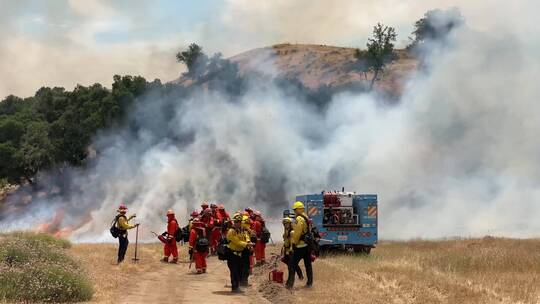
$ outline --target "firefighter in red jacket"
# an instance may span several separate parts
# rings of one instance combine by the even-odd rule
[[[204,224],[207,231],[207,235],[210,236],[211,234],[211,232],[214,226],[214,220],[212,216],[212,212],[211,209],[207,208],[206,210],[201,213],[199,217],[201,222]]]
[[[170,255],[174,258],[172,259],[171,263],[178,263],[178,252],[177,245],[175,237],[176,232],[179,228],[177,220],[175,218],[175,214],[170,208],[167,212],[167,232],[165,235],[164,252],[164,256],[162,262],[167,263]]]
[[[200,214],[201,214],[209,207],[208,202],[204,201],[201,205],[202,210],[201,210]]]
[[[264,224],[261,212],[255,210],[254,215],[254,219],[252,222],[252,229],[255,234],[257,239],[254,250],[256,262],[255,266],[261,265],[265,263],[265,253],[266,243],[261,240]]]
[[[245,231],[250,237],[250,241],[254,244],[256,243],[256,236],[253,230],[253,221],[249,218],[249,214],[246,210],[243,215],[242,226]],[[251,275],[253,272],[254,262],[255,258],[253,254],[253,252],[254,248],[252,248],[249,253],[249,254],[246,258],[248,262],[248,275]]]
[[[220,214],[221,220],[221,231],[223,236],[226,237],[227,234],[229,230],[233,226],[229,214],[227,213],[223,204],[219,204],[221,205],[218,205],[218,213]]]
[[[244,215],[246,215],[247,214],[250,219],[250,220],[254,219],[254,212],[252,208],[248,207],[244,209]]]
[[[213,203],[209,206],[212,212],[213,226],[211,231],[210,240],[211,247],[210,250],[211,255],[215,255],[217,248],[221,235],[221,229],[222,219],[221,215],[218,211],[218,206]]]
[[[189,253],[191,258],[195,263],[197,274],[205,273],[207,267],[206,262],[206,258],[208,254],[208,243],[207,232],[204,223],[198,220],[194,220],[192,223],[192,228],[190,232],[189,243]],[[206,245],[204,245],[205,242],[200,240],[203,240],[206,239]]]

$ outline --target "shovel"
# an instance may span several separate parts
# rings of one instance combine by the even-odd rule
[[[136,240],[135,247],[134,258],[132,259],[134,264],[138,263],[139,259],[137,257],[138,238],[138,227],[139,227],[137,224],[136,229]]]

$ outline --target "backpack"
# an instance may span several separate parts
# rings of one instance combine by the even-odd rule
[[[203,233],[199,232],[198,233],[198,237],[196,241],[195,248],[197,251],[198,252],[208,252],[209,250],[209,241],[204,232]]]
[[[309,221],[307,217],[303,215],[298,215],[304,219],[308,226],[307,231],[300,236],[300,240],[304,241],[309,249],[313,251],[318,252],[319,248],[318,239],[316,239],[316,236],[320,236],[319,235],[317,228],[312,226]]]
[[[183,239],[183,232],[181,228],[179,226],[177,221],[175,220],[177,224],[177,229],[174,234],[175,241],[177,242],[181,242]]]
[[[224,261],[228,259],[229,249],[227,245],[228,245],[228,240],[224,237],[222,236],[220,239],[217,248],[216,252],[217,250],[218,259]]]
[[[262,228],[261,237],[261,241],[265,243],[266,245],[270,240],[271,234],[267,228],[265,227],[267,226],[263,226]]]
[[[189,228],[189,224],[187,225],[181,229],[182,236],[181,240],[182,239],[184,243],[188,243],[189,241],[189,232],[190,234]]]
[[[122,217],[126,218],[125,215],[117,215],[113,221],[110,228],[110,232],[113,237],[116,238],[122,234],[125,230],[122,230],[116,226],[120,217]]]

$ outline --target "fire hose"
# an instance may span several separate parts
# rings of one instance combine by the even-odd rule
[[[168,243],[169,239],[165,237],[166,233],[164,233],[160,235],[159,235],[156,233],[152,231],[149,231],[153,234],[163,243]]]

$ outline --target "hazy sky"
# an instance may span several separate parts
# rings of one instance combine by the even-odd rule
[[[184,67],[174,61],[174,53],[192,42],[200,43],[209,54],[219,51],[228,56],[253,48],[282,42],[313,43],[347,46],[364,46],[374,24],[380,21],[397,29],[399,46],[405,45],[413,24],[427,9],[457,7],[461,9],[470,26],[479,30],[492,28],[500,20],[531,9],[519,5],[521,1],[411,0],[347,0],[327,1],[305,0],[285,0],[263,1],[240,0],[178,1],[169,0],[153,1],[131,0],[54,0],[50,1],[30,0],[0,0],[0,97],[10,94],[30,97],[40,86],[63,86],[70,90],[77,84],[89,85],[98,82],[109,85],[113,74],[138,74],[150,79],[157,78],[168,81],[177,77]]]

